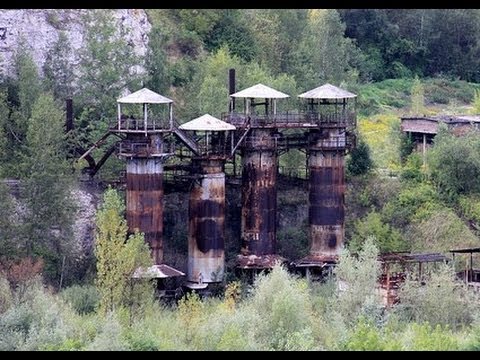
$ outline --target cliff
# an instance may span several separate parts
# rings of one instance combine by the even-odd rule
[[[58,39],[60,32],[64,32],[69,40],[73,50],[71,61],[75,65],[79,59],[78,52],[84,45],[85,24],[83,19],[85,14],[93,10],[77,9],[21,9],[17,10],[5,9],[0,9],[0,73],[6,75],[13,75],[13,61],[16,50],[21,39],[25,41],[41,74],[48,50],[55,44]],[[113,9],[111,11],[118,32],[123,31],[126,40],[136,54],[142,56],[146,54],[148,42],[148,37],[151,27],[145,11],[141,9]]]

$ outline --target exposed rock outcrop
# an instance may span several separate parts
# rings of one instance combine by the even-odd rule
[[[79,62],[78,52],[84,45],[85,24],[83,18],[86,13],[93,10],[85,9],[0,9],[0,72],[6,75],[11,75],[13,71],[13,58],[19,43],[23,37],[30,50],[41,75],[48,50],[55,44],[61,31],[65,32],[73,50],[71,62],[75,64]],[[144,9],[112,9],[111,12],[119,32],[123,30],[125,39],[137,55],[143,56],[147,53],[148,37],[151,27]]]

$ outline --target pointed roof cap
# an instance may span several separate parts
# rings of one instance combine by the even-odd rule
[[[258,84],[253,86],[235,93],[230,95],[231,97],[248,98],[275,98],[273,99],[282,98],[287,98],[290,96],[286,94],[269,87],[262,84]]]
[[[117,99],[117,103],[137,103],[141,104],[146,103],[154,103],[158,104],[163,103],[171,103],[174,101],[170,99],[152,91],[147,88],[142,88],[142,89],[128,95],[124,97]]]
[[[327,83],[327,84],[321,86],[301,94],[297,97],[303,98],[314,99],[338,99],[353,98],[357,96],[357,95],[337,87]]]
[[[212,116],[208,114],[206,114],[190,121],[179,126],[180,129],[185,130],[208,131],[219,131],[236,130],[235,126],[232,125]]]

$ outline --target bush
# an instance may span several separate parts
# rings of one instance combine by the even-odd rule
[[[40,282],[36,280],[35,284],[30,286],[29,292],[28,296],[23,298],[22,302],[17,302],[13,305],[4,313],[0,317],[0,350],[41,350],[50,347],[56,347],[65,342],[71,329],[71,319],[73,315],[68,307],[57,297],[50,294],[44,290]]]
[[[342,251],[337,265],[334,271],[338,282],[337,295],[335,301],[335,309],[340,312],[347,323],[355,323],[357,319],[360,315],[377,318],[381,305],[381,300],[376,290],[377,284],[377,280],[380,274],[380,264],[377,259],[379,253],[373,237],[368,237],[357,257],[352,256],[348,249]]]
[[[410,240],[412,251],[424,251],[433,252],[431,251],[446,252],[452,248],[473,247],[478,246],[478,239],[472,232],[462,219],[459,218],[455,212],[451,209],[445,207],[442,209],[436,209],[428,210],[429,214],[425,214],[425,218],[421,221],[417,221],[408,229],[407,236]]]
[[[408,278],[402,286],[399,292],[399,298],[400,304],[397,309],[402,316],[409,321],[413,321],[421,323],[426,322],[433,326],[440,325],[447,325],[454,329],[472,323],[474,314],[478,303],[471,292],[465,285],[454,278],[455,274],[451,266],[447,265],[443,265],[436,271],[432,271],[426,274],[425,282],[416,279]]]
[[[360,139],[356,148],[352,150],[349,157],[347,161],[347,174],[355,176],[368,174],[374,167],[373,161],[370,155],[370,149],[367,143]]]
[[[249,331],[253,332],[257,349],[270,350],[299,350],[312,349],[314,344],[310,341],[312,337],[310,328],[312,320],[311,315],[311,301],[306,281],[293,278],[281,265],[276,265],[268,275],[260,275],[255,283],[252,296],[247,302],[244,312],[252,313],[254,317],[249,325]],[[303,337],[302,342],[296,344],[294,340]]]
[[[94,312],[99,302],[99,295],[97,290],[95,286],[91,285],[86,285],[82,286],[78,285],[74,285],[66,289],[61,292],[61,295],[64,301],[70,304],[75,311],[79,314],[86,314]]]
[[[108,313],[105,321],[99,333],[95,338],[92,343],[88,345],[86,349],[90,351],[121,351],[128,350],[128,346],[124,341],[122,337],[122,328],[120,323],[117,319],[115,313]]]
[[[349,244],[349,249],[354,252],[358,252],[367,239],[370,235],[374,240],[375,244],[381,252],[403,251],[407,250],[408,245],[399,231],[388,224],[383,222],[380,214],[374,211],[372,211],[365,217],[356,221],[355,224],[354,234],[352,239]]]

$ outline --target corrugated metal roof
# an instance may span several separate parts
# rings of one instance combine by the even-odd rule
[[[179,126],[180,129],[184,130],[207,131],[219,131],[236,130],[235,126],[225,122],[208,114],[206,114],[199,117]]]
[[[171,103],[174,101],[170,99],[152,91],[146,88],[142,88],[142,89],[128,95],[124,97],[117,99],[117,103],[137,103],[141,104],[146,103],[158,103],[156,104],[164,103]]]
[[[327,84],[321,86],[301,94],[297,97],[303,98],[314,99],[338,99],[353,98],[358,96],[354,94],[327,83]]]
[[[131,278],[165,278],[177,276],[184,276],[184,273],[164,264],[154,265],[146,269],[141,268],[137,268]]]
[[[275,98],[273,99],[282,98],[287,98],[290,96],[281,92],[262,84],[258,84],[230,95],[231,97],[246,98]]]

